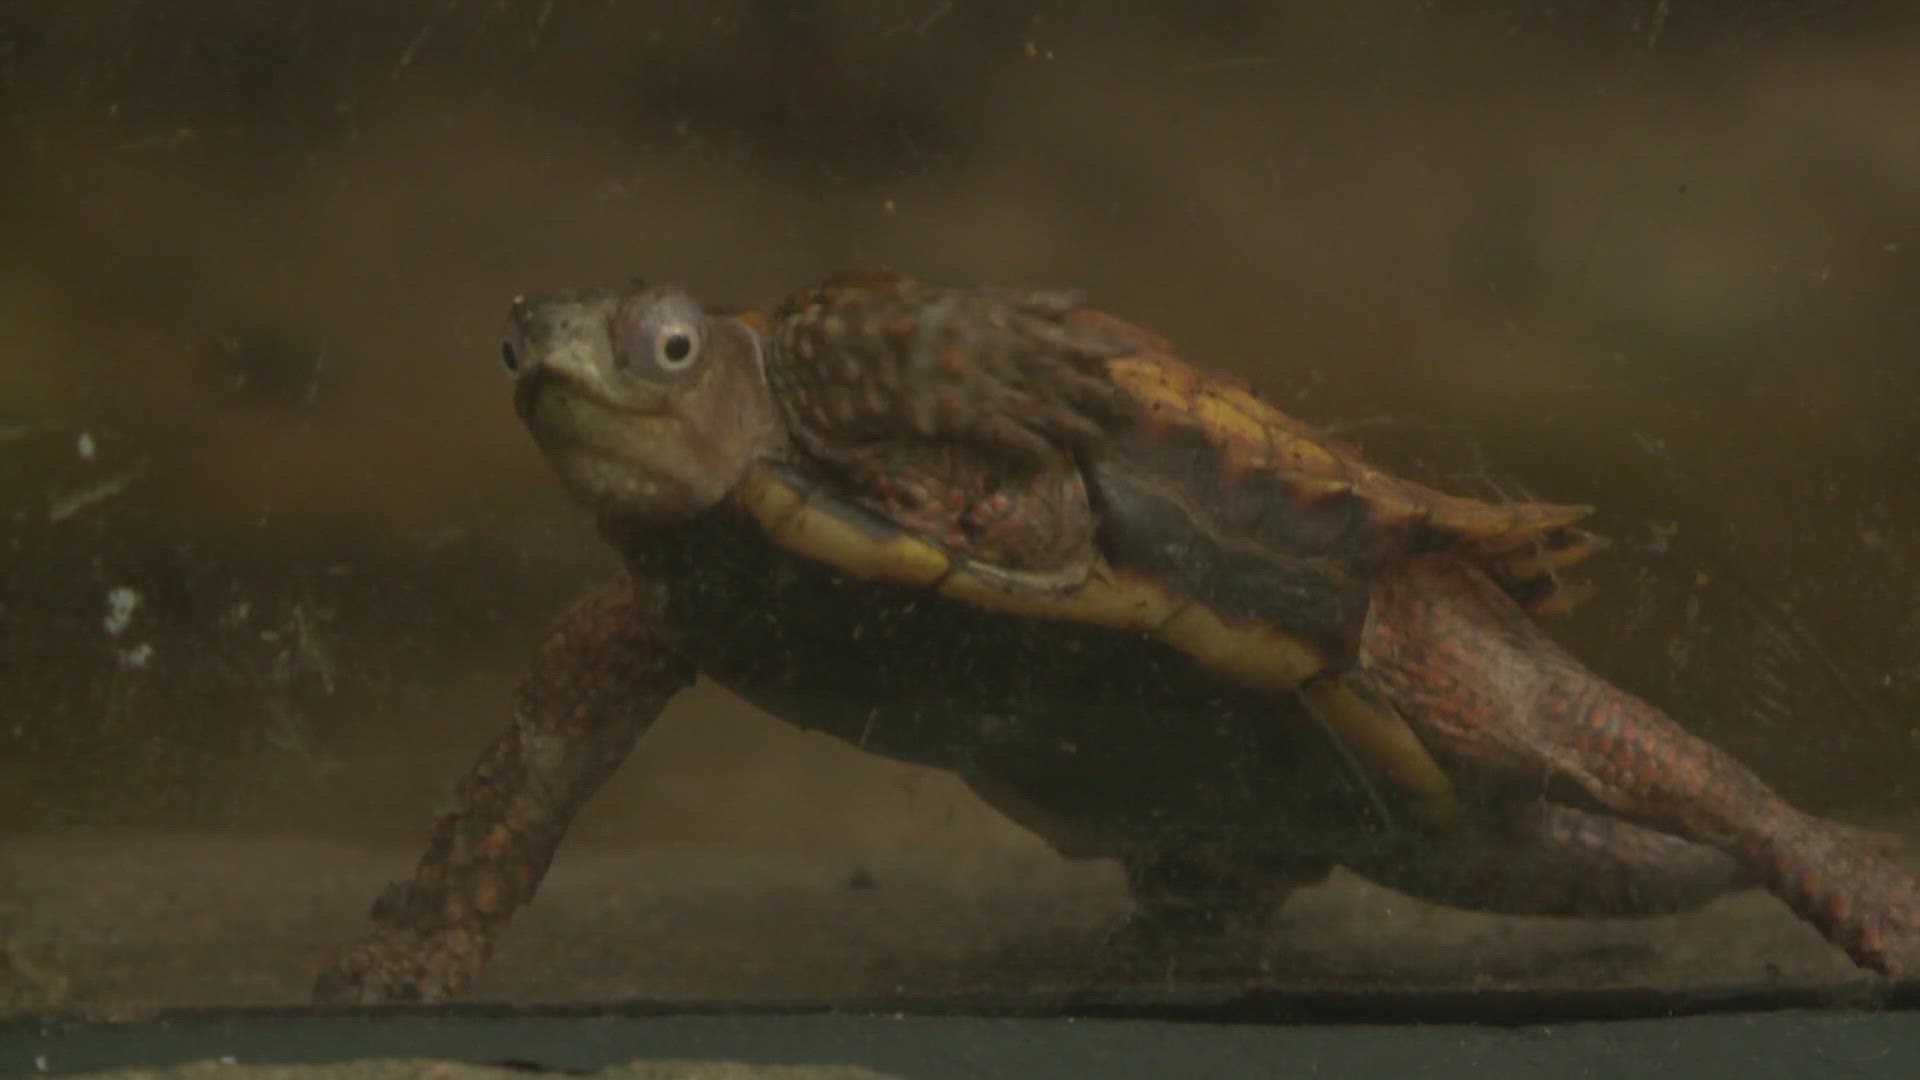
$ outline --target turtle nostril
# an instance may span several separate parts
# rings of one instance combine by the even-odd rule
[[[500,347],[500,355],[505,369],[509,375],[517,375],[520,371],[520,360],[514,343],[510,338],[501,340]]]

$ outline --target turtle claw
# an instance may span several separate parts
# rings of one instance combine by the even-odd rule
[[[1920,974],[1920,881],[1879,849],[1874,832],[1810,817],[1801,829],[1786,833],[1792,841],[1775,848],[1769,865],[1762,866],[1775,892],[1861,966],[1888,976]]]
[[[381,927],[336,959],[317,977],[313,992],[314,1001],[325,1004],[364,1005],[403,1002],[438,1002],[457,996],[474,980],[485,963],[485,952],[467,931],[454,930],[426,936],[402,929]]]
[[[404,1002],[441,1002],[461,994],[477,977],[491,952],[490,942],[470,928],[444,926],[425,931],[406,924],[402,917],[406,884],[394,887],[376,903],[372,929],[357,943],[337,956],[316,978],[312,999],[322,1004],[363,1005]]]
[[[1861,928],[1848,939],[1846,951],[1857,964],[1885,976],[1897,978],[1920,972],[1920,925],[1912,918],[1900,920],[1906,924],[1892,927],[1876,926]]]
[[[1840,924],[1837,936],[1856,963],[1890,977],[1898,977],[1920,973],[1920,895],[1911,879],[1896,871],[1889,875],[1890,880],[1870,882],[1863,892],[1866,898],[1872,898],[1882,885],[1898,888],[1909,894],[1891,903],[1866,905],[1856,911],[1850,911]]]

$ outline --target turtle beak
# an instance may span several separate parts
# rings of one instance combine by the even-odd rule
[[[653,403],[620,378],[609,323],[620,297],[610,291],[567,295],[523,294],[514,298],[501,346],[502,361],[516,382],[515,394],[516,410],[537,436],[556,434],[577,422],[578,414],[553,415],[552,407],[581,398],[607,409],[644,414]]]

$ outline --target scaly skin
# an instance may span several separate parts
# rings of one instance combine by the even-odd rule
[[[1720,850],[1616,818],[1538,799],[1504,807],[1469,834],[1442,842],[1415,842],[1354,866],[1365,877],[1430,902],[1499,914],[1574,917],[1641,917],[1690,911],[1726,893],[1756,884],[1738,861]]]
[[[436,1001],[459,995],[479,975],[510,916],[532,898],[572,817],[627,755],[639,734],[695,675],[689,663],[659,647],[635,586],[624,574],[578,601],[538,653],[519,691],[515,724],[489,747],[458,786],[455,808],[440,818],[412,879],[392,886],[374,905],[371,931],[318,976],[314,998],[324,1002]]]
[[[1360,669],[1402,713],[1434,753],[1458,768],[1515,777],[1536,777],[1555,794],[1565,791],[1622,818],[1723,851],[1864,966],[1892,975],[1920,965],[1920,883],[1862,843],[1856,830],[1796,811],[1729,755],[1684,731],[1661,711],[1600,679],[1551,642],[1504,593],[1468,564],[1452,558],[1417,559],[1381,578],[1364,637]]]

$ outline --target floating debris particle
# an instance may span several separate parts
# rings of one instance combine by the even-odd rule
[[[48,519],[50,524],[59,524],[96,504],[121,494],[139,474],[140,470],[134,470],[85,487],[54,501],[48,511]]]
[[[108,591],[106,599],[107,612],[103,620],[103,626],[109,637],[118,637],[128,629],[142,599],[137,590],[124,586],[116,586]]]

